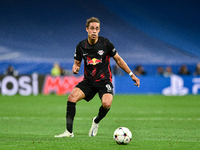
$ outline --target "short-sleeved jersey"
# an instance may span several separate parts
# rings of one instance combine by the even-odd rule
[[[76,48],[74,58],[75,59],[79,61],[83,61],[81,60],[84,59],[84,80],[91,80],[96,82],[106,80],[110,80],[108,81],[112,82],[112,76],[110,64],[110,57],[113,57],[116,53],[117,52],[113,44],[107,39],[103,37],[99,36],[97,43],[93,44],[95,45],[90,45],[87,39],[84,40],[79,43]]]

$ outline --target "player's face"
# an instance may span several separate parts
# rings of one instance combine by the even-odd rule
[[[98,35],[100,31],[100,24],[96,22],[92,22],[90,23],[88,28],[86,28],[86,30],[88,33],[88,38],[91,40],[97,40],[98,39]]]

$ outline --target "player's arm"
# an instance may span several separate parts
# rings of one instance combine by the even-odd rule
[[[78,73],[80,69],[81,63],[82,62],[75,59],[74,62],[72,69],[73,74],[78,74]]]
[[[124,71],[130,75],[132,79],[135,83],[134,85],[138,86],[139,88],[140,84],[140,79],[137,78],[130,69],[124,60],[120,57],[118,53],[116,53],[113,57],[116,62]]]

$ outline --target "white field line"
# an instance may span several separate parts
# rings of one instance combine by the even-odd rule
[[[166,120],[173,121],[200,121],[200,118],[112,118],[110,119],[109,117],[109,120],[114,120],[112,121],[119,120],[132,120],[141,121],[145,120],[156,121],[166,121],[164,120],[168,121]],[[47,118],[43,117],[0,117],[0,120],[23,120],[38,119],[40,118],[45,119],[66,119],[64,118],[57,118],[45,117]],[[91,118],[85,118],[75,117],[75,120],[91,120]]]

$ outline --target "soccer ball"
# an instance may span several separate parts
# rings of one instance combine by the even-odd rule
[[[113,135],[113,138],[117,144],[124,145],[128,144],[131,140],[132,138],[132,134],[130,130],[128,128],[124,127],[120,127],[116,129]]]

